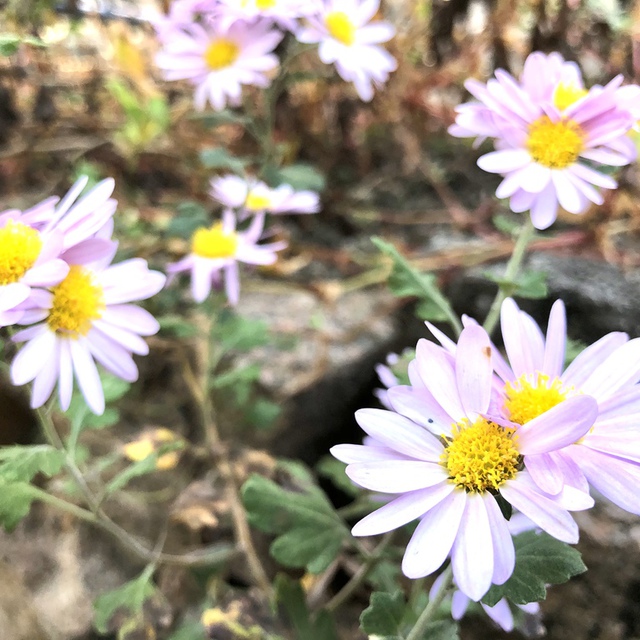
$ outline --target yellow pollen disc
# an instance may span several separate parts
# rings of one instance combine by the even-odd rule
[[[552,380],[545,374],[538,373],[535,377],[524,375],[519,378],[513,383],[507,382],[505,386],[506,399],[504,404],[508,417],[512,422],[523,425],[557,405],[566,399],[569,390],[563,389],[562,383],[557,377]]]
[[[527,148],[534,160],[538,163],[553,169],[562,169],[574,164],[583,150],[585,136],[580,126],[571,120],[561,121],[554,123],[547,116],[543,116],[530,125],[528,135]]]
[[[211,43],[204,52],[204,58],[207,65],[211,70],[219,70],[233,64],[236,60],[239,54],[239,47],[234,43],[225,39],[220,39]]]
[[[508,480],[514,477],[521,463],[521,457],[514,441],[514,429],[504,428],[483,418],[479,418],[472,424],[466,421],[454,425],[453,434],[441,457],[441,462],[447,469],[451,482],[469,492],[497,491]]]
[[[245,204],[246,208],[252,211],[262,211],[270,208],[271,203],[270,198],[266,195],[261,194],[253,192],[249,192]]]
[[[276,6],[277,2],[276,0],[256,0],[256,7],[260,10],[265,10],[273,8]]]
[[[325,24],[331,36],[343,44],[350,46],[355,43],[356,28],[355,26],[346,13],[339,11],[329,12],[325,18]]]
[[[0,231],[0,286],[18,282],[35,263],[40,253],[42,246],[42,241],[38,231],[20,222],[9,220],[6,225]]]
[[[566,83],[560,82],[556,88],[553,95],[553,104],[561,111],[563,111],[583,97],[587,95],[588,91],[579,87],[572,83]]]
[[[231,257],[236,254],[238,242],[237,235],[233,232],[225,234],[221,223],[217,223],[210,228],[201,228],[197,229],[192,238],[192,252],[198,256],[208,258],[222,258]]]
[[[103,290],[101,286],[96,283],[94,276],[88,269],[75,265],[70,268],[66,278],[59,284],[52,289],[53,297],[53,303],[46,322],[52,330],[75,338],[88,333],[94,321],[100,318],[105,308]]]

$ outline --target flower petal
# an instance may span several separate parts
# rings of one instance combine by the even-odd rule
[[[591,396],[576,396],[567,399],[525,424],[517,430],[517,445],[520,452],[526,456],[554,451],[574,443],[587,433],[596,420],[598,413],[598,404]]]
[[[442,466],[438,464],[416,460],[401,460],[385,460],[350,464],[346,469],[346,473],[349,478],[361,486],[367,489],[384,493],[402,493],[434,486],[446,480],[447,475]]]
[[[439,568],[448,556],[458,532],[468,493],[456,490],[427,513],[423,518],[413,534],[405,552],[402,563],[402,571],[407,577],[415,579],[427,576]]]
[[[353,536],[369,536],[387,532],[400,527],[422,516],[448,496],[455,488],[451,482],[444,482],[435,486],[406,493],[395,499],[367,516],[355,525],[352,530]]]
[[[492,348],[488,333],[481,327],[472,325],[465,328],[459,337],[455,360],[455,371],[458,390],[462,404],[467,415],[486,412],[490,401],[493,375],[492,358]]]

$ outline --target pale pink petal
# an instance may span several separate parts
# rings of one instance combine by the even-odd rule
[[[492,535],[494,565],[492,579],[492,583],[500,585],[507,581],[512,574],[515,566],[515,550],[513,542],[512,535],[507,522],[503,516],[496,500],[490,496],[486,496],[484,502]]]
[[[401,459],[394,461],[376,461],[350,464],[346,469],[347,476],[356,483],[367,489],[384,493],[402,493],[435,486],[447,480],[447,474],[442,466],[437,463]]]
[[[100,416],[104,411],[104,396],[100,379],[98,372],[88,346],[86,339],[70,340],[70,348],[72,361],[76,379],[81,391],[87,402],[91,410]]]
[[[401,453],[416,458],[436,462],[440,459],[444,447],[436,437],[407,418],[390,411],[379,409],[362,409],[355,412],[356,420],[361,428],[369,435],[384,445]]]
[[[25,344],[18,352],[14,358],[11,367],[11,380],[14,385],[22,385],[27,383],[34,379],[50,359],[55,347],[55,336],[50,330],[45,330],[40,333],[34,338]]]
[[[448,482],[444,482],[435,486],[406,493],[388,503],[364,518],[353,527],[352,532],[353,536],[369,536],[387,532],[400,527],[422,516],[448,496],[454,489],[454,485]]]
[[[478,326],[469,326],[463,330],[458,341],[455,364],[456,381],[462,404],[466,414],[471,417],[476,413],[483,413],[487,411],[490,399],[493,373],[492,362],[492,348],[489,337],[485,330]]]
[[[477,601],[486,593],[490,586],[494,568],[493,542],[490,524],[485,505],[485,500],[494,500],[493,496],[476,494],[472,492],[467,495],[465,510],[461,519],[459,529],[452,548],[452,564],[455,580],[460,590],[472,600]]]
[[[587,433],[596,420],[598,413],[598,406],[594,398],[584,395],[569,398],[537,417],[531,420],[517,430],[517,441],[519,451],[526,456],[554,451],[574,443]]]
[[[542,372],[548,375],[552,380],[556,377],[560,377],[564,366],[566,335],[566,316],[564,304],[561,300],[557,300],[552,307],[550,314],[544,350],[544,358],[542,368]]]
[[[458,532],[468,493],[457,489],[427,513],[423,518],[413,534],[405,552],[402,563],[402,571],[408,578],[415,579],[429,575],[439,568],[448,556]]]
[[[568,386],[574,386],[579,390],[584,383],[612,353],[622,345],[628,341],[628,335],[621,332],[613,332],[606,335],[582,351],[573,361],[566,370],[562,377],[563,382]]]

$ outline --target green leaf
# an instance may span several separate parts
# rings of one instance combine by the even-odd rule
[[[9,56],[13,55],[18,51],[21,41],[20,37],[16,35],[12,34],[0,34],[0,56]]]
[[[218,389],[234,385],[241,384],[252,383],[259,379],[261,369],[259,365],[255,364],[251,364],[243,367],[238,367],[217,375],[213,379],[211,383],[211,387]]]
[[[232,155],[223,147],[213,147],[203,150],[200,154],[200,158],[202,163],[206,169],[225,169],[230,170],[240,175],[244,174],[245,165],[247,164],[245,160],[236,157]]]
[[[527,271],[522,273],[513,281],[507,279],[491,272],[484,272],[486,278],[496,283],[505,290],[508,295],[514,295],[522,298],[535,299],[542,299],[548,297],[548,291],[546,282],[547,274],[543,272],[531,271]]]
[[[405,599],[403,593],[398,590],[393,593],[379,592],[374,592],[371,596],[369,607],[363,611],[360,617],[360,624],[363,631],[369,635],[390,636],[400,636],[402,629],[402,624],[406,609]]]
[[[151,580],[155,569],[153,565],[149,565],[140,576],[116,589],[98,597],[94,603],[95,616],[94,621],[94,626],[99,633],[105,634],[110,631],[109,624],[115,613],[119,610],[124,610],[134,615],[142,613],[144,602],[152,596],[156,590]]]
[[[325,177],[312,165],[304,163],[296,163],[273,171],[269,177],[273,183],[277,186],[281,184],[288,184],[296,190],[309,190],[317,192],[324,190],[326,183]]]
[[[0,482],[30,482],[38,473],[42,473],[49,478],[59,473],[64,463],[64,453],[48,445],[30,445],[24,446],[17,445],[0,448]]]
[[[32,503],[36,498],[33,491],[33,487],[25,482],[0,483],[0,490],[2,497],[0,501],[0,524],[9,532],[13,530],[17,525],[29,512]]]
[[[184,624],[169,636],[168,640],[208,640],[207,635],[203,626],[200,622],[191,622]]]
[[[427,625],[422,640],[459,640],[458,626],[456,622],[452,620],[436,620]]]
[[[316,466],[316,469],[319,474],[327,478],[339,489],[348,495],[354,497],[359,496],[362,492],[360,488],[351,481],[345,472],[346,464],[328,455],[323,457]]]
[[[265,398],[257,398],[248,409],[247,414],[247,419],[255,429],[266,430],[272,427],[277,419],[282,413],[282,405]]]
[[[132,479],[148,474],[156,470],[156,466],[159,455],[159,452],[155,452],[141,460],[135,462],[116,475],[106,486],[104,490],[104,495],[108,496],[119,490],[123,489]]]
[[[181,315],[167,315],[159,317],[160,331],[169,333],[181,338],[189,338],[197,335],[198,331],[194,324]]]
[[[412,296],[417,297],[420,302],[416,310],[417,315],[422,319],[445,320],[455,321],[459,325],[457,317],[453,311],[449,302],[441,293],[438,286],[436,277],[430,273],[420,273],[401,255],[393,245],[377,237],[373,237],[372,241],[381,252],[391,258],[393,266],[388,281],[388,285],[393,294],[399,297]],[[422,313],[426,314],[423,318]]]
[[[315,483],[310,473],[303,465],[296,463],[280,463],[280,468],[289,472],[289,488],[285,488],[259,475],[252,475],[245,483],[242,489],[243,502],[247,510],[249,522],[258,529],[277,536],[270,549],[272,556],[286,567],[306,567],[310,573],[319,573],[326,569],[339,554],[342,544],[349,536],[349,532],[323,492]]]
[[[545,533],[539,534],[533,531],[528,531],[515,537],[516,563],[512,577],[503,585],[494,585],[484,597],[482,602],[493,607],[501,598],[506,597],[515,604],[523,604],[543,600],[546,596],[546,585],[562,583],[587,570],[577,550]]]
[[[275,583],[277,603],[282,607],[295,631],[297,638],[307,640],[339,640],[331,614],[324,610],[319,612],[314,616],[311,615],[307,607],[304,592],[299,583],[281,574],[277,576]]]
[[[195,231],[200,227],[209,226],[209,217],[207,209],[199,203],[192,201],[186,201],[177,206],[176,211],[176,215],[170,222],[167,227],[166,231],[168,235],[175,236],[185,239],[190,239]]]
[[[219,320],[214,329],[213,333],[214,339],[218,340],[227,350],[233,350],[246,352],[256,347],[262,346],[269,343],[270,339],[268,324],[264,321],[251,319],[240,316],[226,309],[220,316]]]

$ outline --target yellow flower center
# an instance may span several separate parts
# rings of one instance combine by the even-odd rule
[[[587,95],[588,91],[579,87],[572,83],[566,83],[560,82],[553,93],[553,104],[561,111],[563,111],[583,97]]]
[[[6,225],[0,231],[0,286],[18,282],[35,263],[40,253],[42,246],[42,241],[38,231],[20,222],[9,220]]]
[[[469,492],[497,491],[508,480],[514,477],[521,464],[521,457],[514,441],[514,429],[504,428],[483,418],[479,418],[472,425],[467,420],[454,425],[453,434],[442,455],[441,461],[448,471],[451,482]]]
[[[246,208],[252,211],[262,211],[270,208],[271,202],[270,198],[266,195],[249,191],[245,204]]]
[[[53,304],[46,322],[53,331],[66,334],[74,338],[87,334],[95,320],[100,318],[105,308],[103,289],[96,281],[92,271],[74,264],[70,269],[66,278],[59,284],[52,289],[53,297]]]
[[[256,7],[260,10],[265,10],[273,8],[276,6],[277,2],[276,0],[256,0]]]
[[[562,169],[574,164],[584,148],[585,135],[580,126],[572,120],[553,122],[546,116],[542,116],[529,126],[529,135],[526,145],[533,159],[538,163],[553,169]]]
[[[197,229],[192,238],[192,252],[198,256],[208,258],[222,258],[231,257],[236,254],[238,242],[237,234],[233,232],[229,233],[224,232],[221,223],[217,223],[210,228],[201,228]]]
[[[207,65],[211,70],[218,70],[232,65],[238,57],[239,53],[239,47],[234,43],[225,39],[219,39],[210,44],[205,51],[204,58]]]
[[[327,14],[325,21],[326,26],[331,36],[343,44],[350,46],[355,43],[356,27],[347,15],[347,14],[341,11],[334,11]]]
[[[515,423],[523,425],[559,404],[566,399],[569,390],[564,389],[561,381],[557,377],[551,380],[548,375],[538,373],[533,377],[526,374],[517,379],[514,383],[506,382],[505,389],[506,399],[504,405],[510,420]]]

